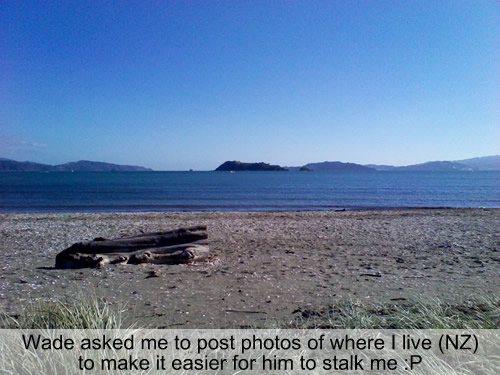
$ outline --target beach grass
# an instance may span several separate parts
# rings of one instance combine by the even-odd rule
[[[298,311],[299,317],[289,323],[267,322],[267,326],[254,328],[268,328],[274,333],[282,329],[371,329],[398,328],[469,329],[499,328],[499,315],[500,298],[493,296],[486,296],[453,304],[436,299],[404,304],[390,304],[370,305],[353,300],[344,300],[329,306],[323,311],[304,310]],[[97,338],[108,329],[120,329],[113,337],[125,339],[140,326],[140,322],[127,317],[124,309],[108,303],[103,299],[92,296],[53,302],[40,302],[30,305],[17,317],[8,317],[4,314],[2,320],[3,328],[18,328],[43,330],[52,329],[91,329],[91,331],[80,331],[80,335]],[[14,345],[0,343],[3,348],[0,356],[8,373],[17,374],[52,373],[71,374],[76,372],[75,356],[88,355],[84,352],[56,351],[49,356],[33,351],[26,351]],[[493,336],[483,333],[481,339],[493,348],[487,353],[480,353],[472,357],[456,355],[449,358],[441,356],[438,352],[428,352],[413,373],[417,375],[436,373],[451,375],[458,375],[474,373],[495,374],[498,367],[498,357],[491,357],[491,350],[495,351],[498,345]],[[93,351],[90,355],[96,362],[103,358],[120,360],[124,357],[119,351],[111,350]],[[272,352],[249,352],[246,356],[257,357],[263,354],[270,356]],[[420,338],[427,337],[423,330],[412,334]],[[407,373],[407,370],[399,369],[393,373]],[[294,353],[293,359],[297,364],[299,359]],[[151,374],[164,373],[160,371],[150,371]],[[123,323],[131,320],[132,325]]]
[[[341,300],[320,310],[300,309],[296,310],[293,319],[287,322],[267,321],[261,328],[338,329],[500,329],[500,297],[488,295],[453,303],[436,298],[398,304],[369,304],[351,299]],[[111,305],[101,298],[93,296],[84,296],[68,300],[60,300],[53,302],[39,302],[30,304],[23,309],[21,314],[11,317],[3,312],[0,323],[3,328],[44,329],[112,329],[137,328],[141,326],[140,320],[129,317],[126,312],[125,304]],[[144,328],[156,328],[148,325]]]
[[[468,299],[464,299],[459,302],[452,303],[436,298],[399,304],[377,304],[373,305],[350,299],[337,302],[320,311],[306,309],[297,311],[298,317],[286,324],[282,328],[291,328],[360,329],[500,329],[500,297],[489,295]]]
[[[26,306],[20,314],[14,316],[1,313],[0,323],[3,328],[36,329],[119,329],[124,328],[124,306],[112,306],[103,299],[93,296],[81,296],[76,298],[56,300],[55,302],[41,302],[31,303]]]

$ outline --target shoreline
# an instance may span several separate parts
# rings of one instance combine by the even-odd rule
[[[500,222],[500,208],[413,208],[333,211],[242,211],[142,212],[0,213],[0,250],[4,259],[0,281],[0,308],[11,314],[17,314],[26,303],[76,297],[83,292],[89,292],[117,306],[125,301],[128,311],[143,325],[188,328],[218,328],[248,326],[263,326],[270,321],[284,321],[293,319],[295,310],[321,310],[331,303],[349,298],[367,303],[400,303],[437,298],[448,301],[488,294],[499,294],[500,278],[498,274],[500,241],[497,232]],[[109,266],[102,269],[58,270],[53,269],[56,254],[73,243],[99,237],[113,238],[135,233],[171,229],[198,224],[207,225],[212,257],[211,262],[188,265]],[[159,271],[159,277],[147,278],[152,269]]]
[[[469,206],[465,207],[451,206],[398,206],[376,207],[355,207],[351,208],[338,206],[338,208],[317,208],[291,209],[287,208],[281,209],[247,209],[243,208],[239,209],[234,207],[223,209],[218,208],[210,209],[160,210],[145,210],[141,208],[134,210],[125,209],[121,210],[112,209],[106,210],[50,210],[10,211],[3,211],[0,207],[0,215],[19,214],[31,214],[35,215],[50,214],[141,214],[161,213],[170,214],[203,213],[261,213],[275,213],[292,212],[296,213],[305,212],[346,212],[371,211],[428,210],[500,210],[500,207],[491,207],[483,206],[477,207]]]

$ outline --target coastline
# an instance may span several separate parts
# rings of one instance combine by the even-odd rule
[[[298,309],[321,309],[329,303],[348,298],[369,303],[404,303],[421,299],[430,300],[437,297],[452,303],[456,298],[499,293],[500,278],[498,274],[500,241],[496,232],[500,223],[500,208],[414,208],[410,209],[379,209],[334,211],[247,211],[57,213],[0,213],[0,250],[4,259],[0,281],[0,308],[10,314],[17,314],[28,302],[66,297],[74,298],[83,292],[92,293],[115,305],[126,304],[128,310],[142,326],[158,326],[178,328],[217,328],[251,326],[260,327],[271,321],[291,320]],[[207,225],[212,256],[211,262],[188,265],[109,266],[102,269],[52,270],[56,254],[73,243],[98,237],[111,238],[143,232],[165,230],[199,224]],[[159,270],[159,277],[146,278],[151,269]]]
[[[469,209],[473,210],[478,209],[500,209],[500,207],[488,206],[472,206],[466,207],[444,206],[387,206],[383,207],[375,206],[359,206],[351,207],[335,206],[308,208],[284,208],[280,209],[272,208],[264,208],[260,209],[248,208],[243,208],[239,209],[234,207],[224,208],[201,208],[197,206],[182,208],[174,206],[167,206],[160,208],[149,208],[140,206],[135,209],[128,207],[121,209],[115,207],[111,208],[105,208],[101,207],[82,210],[71,208],[64,208],[56,210],[54,208],[21,210],[11,209],[3,211],[0,210],[0,215],[7,215],[11,214],[20,215],[24,214],[28,215],[32,214],[36,215],[53,214],[57,215],[62,214],[163,214],[209,213],[262,213],[305,212],[335,212],[380,211],[419,210],[450,210]]]

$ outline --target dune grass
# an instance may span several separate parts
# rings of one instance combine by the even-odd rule
[[[92,296],[83,296],[72,299],[57,300],[56,302],[43,302],[31,303],[24,308],[21,314],[14,316],[3,314],[0,320],[0,325],[4,328],[37,329],[117,329],[124,328],[124,311],[123,307],[110,305],[104,299]]]
[[[295,319],[288,323],[268,322],[262,328],[270,328],[273,335],[278,329],[354,329],[416,328],[451,329],[479,329],[500,328],[500,297],[490,296],[453,304],[436,299],[403,304],[370,305],[351,300],[344,300],[329,306],[322,311],[306,310],[297,310]],[[15,328],[45,330],[56,329],[89,329],[93,331],[82,331],[84,336],[99,338],[102,331],[109,329],[123,329],[116,332],[117,337],[125,338],[140,326],[140,322],[127,316],[124,309],[108,303],[103,299],[91,296],[53,302],[40,302],[27,306],[19,316],[13,317],[4,315],[0,322],[4,328]],[[48,356],[35,351],[27,351],[12,344],[0,342],[0,360],[3,364],[6,374],[72,374],[77,372],[75,357],[88,354],[81,351],[54,351]],[[447,359],[434,352],[425,354],[422,364],[412,373],[419,375],[434,373],[453,375],[480,373],[491,375],[498,373],[498,356],[492,357],[491,352],[498,353],[498,341],[494,335],[480,338],[485,342],[491,342],[485,346],[491,349],[489,353],[468,357],[457,356]],[[118,360],[123,358],[121,352],[112,350],[92,351],[91,356],[97,361],[101,358],[114,358]],[[263,353],[248,352],[252,358]],[[420,337],[427,337],[425,333],[411,333]],[[393,373],[408,373],[403,368]],[[150,371],[151,374],[166,373],[163,371]],[[19,345],[20,339],[12,341]],[[131,325],[123,323],[131,320]],[[299,335],[306,334],[295,331]],[[293,357],[298,364],[298,358]]]
[[[483,296],[470,299],[464,299],[457,303],[446,302],[437,298],[397,304],[367,304],[356,300],[348,299],[331,304],[320,310],[298,309],[293,315],[293,319],[286,322],[268,321],[261,328],[281,328],[366,329],[500,329],[500,298],[496,296]],[[77,298],[61,300],[54,302],[39,302],[30,304],[23,309],[21,314],[14,316],[0,314],[0,327],[5,328],[44,329],[117,329],[142,327],[140,321],[125,314],[125,304],[111,305],[101,298],[93,296],[82,296]],[[153,325],[143,328],[155,328]]]
[[[351,300],[344,300],[329,306],[322,311],[306,310],[298,310],[299,316],[281,328],[292,328],[361,329],[500,329],[500,298],[496,296],[484,296],[465,300],[458,303],[450,303],[437,298],[402,304],[386,304],[370,305]]]

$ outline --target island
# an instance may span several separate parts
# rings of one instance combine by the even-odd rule
[[[288,171],[287,169],[282,167],[278,165],[271,165],[263,162],[253,163],[249,163],[238,161],[226,161],[214,170],[217,171]]]

